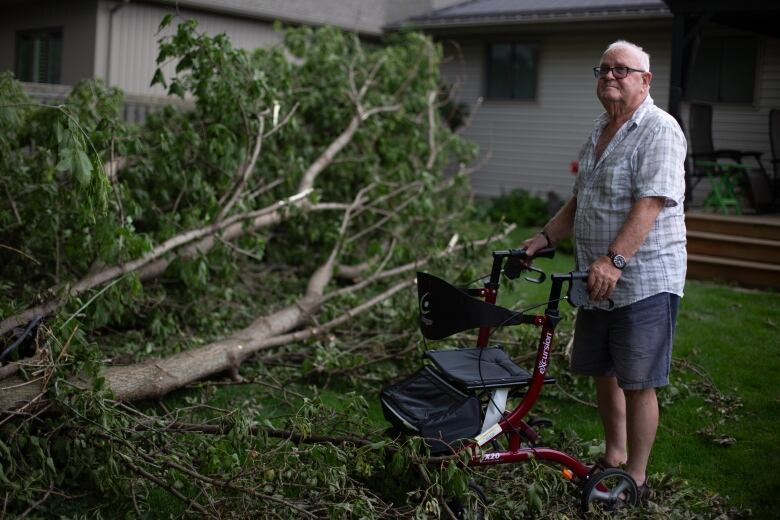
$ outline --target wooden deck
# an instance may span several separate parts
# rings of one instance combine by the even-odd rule
[[[780,289],[780,214],[762,215],[731,215],[727,216],[693,211],[688,211],[686,215],[688,262],[688,278],[735,283],[748,287]]]

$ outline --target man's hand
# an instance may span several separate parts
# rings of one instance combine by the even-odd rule
[[[622,272],[613,265],[609,257],[605,256],[601,256],[590,266],[587,283],[590,299],[594,301],[602,300],[610,297],[613,292]]]
[[[549,245],[546,238],[542,234],[537,234],[530,238],[529,238],[522,243],[522,247],[526,248],[526,253],[528,257],[533,257],[537,251],[541,250]]]
[[[540,232],[524,241],[521,246],[526,248],[526,253],[529,258],[533,257],[538,251],[545,248],[554,246],[554,242],[558,241],[572,233],[575,211],[576,213],[576,197],[571,197],[559,210],[556,214],[542,229],[548,234],[549,240]],[[522,262],[526,267],[530,266],[531,262],[530,259]]]

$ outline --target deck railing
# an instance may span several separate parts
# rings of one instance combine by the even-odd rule
[[[167,105],[174,105],[184,109],[192,107],[194,102],[166,96],[144,95],[124,93],[123,120],[133,124],[142,124],[150,114]],[[63,102],[70,93],[72,86],[22,82],[22,86],[27,94],[36,101],[47,104],[58,104]]]

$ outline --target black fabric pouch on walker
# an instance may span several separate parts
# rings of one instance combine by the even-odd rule
[[[461,441],[466,442],[478,435],[481,427],[481,409],[479,400],[475,395],[463,393],[446,381],[429,366],[425,366],[409,377],[384,389],[381,393],[380,399],[385,417],[392,424],[401,431],[425,438],[432,454],[442,454],[457,448]]]

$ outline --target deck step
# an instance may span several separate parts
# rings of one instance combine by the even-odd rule
[[[687,231],[687,249],[689,253],[717,257],[780,265],[780,240],[772,240],[692,230]]]
[[[742,260],[688,253],[688,270],[687,277],[691,279],[719,281],[734,282],[744,286],[765,289],[771,288],[780,289],[780,265]]]
[[[690,231],[698,231],[760,239],[780,241],[780,218],[756,216],[730,216],[692,212],[688,212],[685,216],[686,228]]]

